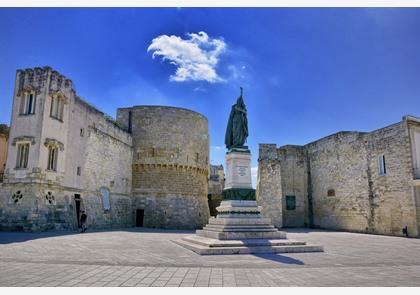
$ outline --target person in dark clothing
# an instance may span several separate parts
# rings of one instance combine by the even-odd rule
[[[82,227],[81,233],[84,233],[87,229],[86,220],[87,222],[87,216],[85,212],[86,211],[82,211],[81,218],[80,216],[81,225],[81,229]]]

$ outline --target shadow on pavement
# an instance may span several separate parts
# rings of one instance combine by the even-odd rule
[[[39,239],[55,237],[62,236],[80,234],[78,231],[65,231],[67,232],[61,231],[55,231],[53,232],[0,232],[0,244],[6,244],[15,243],[26,242],[26,241]]]
[[[0,231],[0,245],[3,244],[18,243],[25,242],[31,240],[73,235],[79,235],[81,234],[79,230],[74,230],[72,231],[55,231],[33,232],[24,232],[20,231],[16,232],[12,232]],[[89,229],[84,233],[82,235],[105,232],[121,232],[156,233],[179,234],[189,234],[194,233],[194,231],[188,230],[179,230],[151,228],[137,227],[133,227],[131,228],[125,228],[103,229]]]
[[[304,262],[300,260],[289,257],[283,255],[277,254],[251,254],[257,257],[261,258],[275,262],[286,264],[303,265],[304,265]]]

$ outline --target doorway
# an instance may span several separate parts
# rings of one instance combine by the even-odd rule
[[[143,227],[144,215],[144,209],[137,209],[136,212],[136,227]]]
[[[81,198],[79,194],[75,194],[74,196],[75,204],[76,216],[77,220],[77,224],[78,228],[81,228],[80,219],[80,214],[81,202]]]

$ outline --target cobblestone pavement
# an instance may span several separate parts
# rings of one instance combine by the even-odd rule
[[[288,238],[325,245],[325,253],[265,254],[247,255],[200,256],[170,241],[192,233],[188,231],[180,231],[141,229],[123,229],[121,230],[88,232],[83,234],[58,232],[48,233],[10,233],[0,232],[0,286],[172,286],[362,286],[420,286],[420,239],[413,239],[352,233],[301,229],[297,230],[288,230]]]

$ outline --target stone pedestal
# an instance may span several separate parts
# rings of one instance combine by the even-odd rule
[[[174,242],[201,255],[238,254],[263,253],[312,252],[323,252],[323,247],[319,245],[309,245],[304,242],[295,241],[286,239],[286,233],[279,230],[272,225],[270,218],[262,218],[261,211],[261,206],[258,206],[255,200],[255,191],[252,187],[251,176],[251,155],[248,149],[244,147],[241,149],[236,148],[228,152],[226,156],[227,171],[226,176],[225,188],[223,191],[223,200],[217,210],[217,217],[211,217],[208,224],[201,230],[196,230],[196,235],[188,236]]]
[[[251,155],[248,149],[236,149],[227,153],[225,158],[226,162],[226,173],[225,188],[228,189],[235,188],[248,189],[252,189],[251,172]]]
[[[251,155],[250,151],[246,148],[240,149],[236,148],[226,153],[226,175],[225,188],[223,191],[223,200],[255,200],[255,189],[252,188],[251,171]]]

